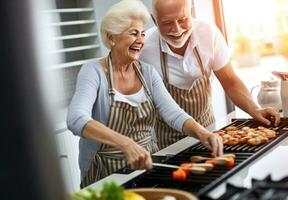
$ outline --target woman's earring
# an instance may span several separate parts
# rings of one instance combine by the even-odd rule
[[[115,42],[111,42],[111,46],[115,46]]]

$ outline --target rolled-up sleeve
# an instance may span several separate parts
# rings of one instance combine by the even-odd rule
[[[213,70],[215,71],[219,70],[225,66],[230,60],[230,52],[227,44],[222,34],[218,28],[216,27],[212,27],[214,32],[213,33],[213,57],[212,62]]]
[[[94,67],[90,63],[82,66],[77,78],[76,89],[71,102],[68,109],[67,119],[67,123],[68,129],[72,131],[74,135],[81,136],[82,131],[84,127],[88,121],[92,120],[92,109],[94,104],[97,97],[97,93],[99,86],[99,77]]]
[[[192,118],[191,116],[187,114],[184,110],[180,108],[178,104],[176,103],[167,90],[163,82],[163,81],[157,71],[153,68],[152,73],[152,84],[153,90],[152,94],[154,103],[157,110],[166,123],[172,127],[173,128],[181,132],[182,132],[184,122],[187,120]]]

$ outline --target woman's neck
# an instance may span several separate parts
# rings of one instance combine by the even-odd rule
[[[110,55],[111,63],[113,67],[113,70],[118,71],[122,71],[120,72],[127,71],[132,68],[132,62],[134,61],[128,61],[128,60],[124,58],[126,57],[121,56],[121,54],[116,53],[118,52],[111,51]]]

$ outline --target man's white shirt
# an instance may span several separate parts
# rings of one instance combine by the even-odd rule
[[[146,32],[146,38],[143,52],[141,53],[140,60],[141,60],[154,66],[163,79],[163,75],[161,70],[160,51],[160,46],[161,44],[162,51],[167,53],[167,59],[169,75],[169,83],[181,89],[189,89],[194,81],[201,76],[201,69],[193,52],[193,48],[197,46],[201,59],[207,72],[210,73],[211,70],[216,71],[222,68],[229,62],[230,54],[228,47],[224,38],[216,26],[194,19],[192,21],[192,36],[185,52],[184,56],[179,55],[172,52],[167,43],[161,39],[159,44],[159,33],[156,27],[153,27]]]

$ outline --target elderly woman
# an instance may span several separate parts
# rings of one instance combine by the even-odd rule
[[[162,80],[153,67],[139,61],[138,59],[144,44],[144,26],[149,19],[149,14],[145,6],[139,0],[124,0],[112,6],[103,19],[101,26],[102,39],[110,51],[108,56],[84,65],[79,72],[76,90],[69,108],[67,121],[69,129],[76,135],[80,136],[80,148],[79,163],[81,171],[81,188],[114,172],[128,164],[134,169],[148,169],[152,168],[151,154],[157,151],[158,147],[152,138],[152,130],[155,124],[157,111],[171,127],[197,138],[208,148],[217,154],[222,154],[222,146],[221,139],[208,131],[197,123],[176,104],[165,88]]]

